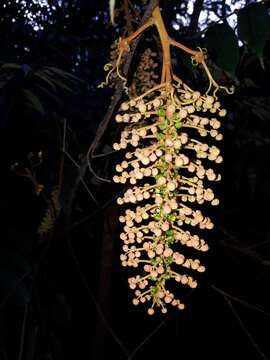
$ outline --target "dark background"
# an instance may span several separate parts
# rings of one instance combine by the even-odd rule
[[[263,55],[264,69],[256,54],[241,43],[234,75],[227,70],[219,56],[228,64],[232,55],[230,46],[224,38],[222,51],[215,53],[218,47],[214,44],[209,60],[218,83],[230,86],[233,82],[237,88],[233,96],[220,96],[228,111],[224,127],[222,184],[219,189],[221,204],[211,215],[216,225],[209,237],[210,249],[207,259],[207,274],[201,279],[199,288],[186,299],[187,309],[183,312],[172,312],[165,316],[147,316],[145,307],[133,307],[131,293],[127,285],[128,271],[120,267],[119,258],[121,245],[118,236],[120,229],[117,219],[121,211],[115,204],[114,197],[124,189],[116,184],[99,181],[90,171],[83,172],[86,152],[96,135],[96,131],[113,99],[114,88],[99,89],[98,85],[106,77],[102,66],[109,61],[111,44],[130,26],[136,29],[145,10],[146,2],[132,1],[135,8],[126,13],[118,0],[117,5],[116,27],[110,25],[108,1],[48,1],[50,10],[46,7],[41,8],[32,1],[19,2],[3,0],[0,5],[0,100],[1,192],[0,207],[1,221],[0,244],[0,360],[65,359],[71,356],[75,359],[168,359],[270,359],[269,334],[270,307],[269,296],[270,272],[269,169],[270,161],[269,38],[265,36]],[[231,7],[224,1],[195,1],[194,11],[187,15],[188,1],[165,0],[161,2],[163,16],[171,36],[193,48],[205,44],[197,19],[202,10],[207,10],[206,25],[211,25],[211,13],[221,18],[231,13]],[[185,56],[175,51],[174,60],[176,73],[194,87],[202,88],[206,85],[199,70],[193,69]],[[97,174],[108,179],[112,176],[119,153],[94,159],[92,165]],[[111,120],[96,150],[98,154],[110,152],[112,143],[119,136],[119,130]],[[155,48],[156,44],[149,40],[153,34],[150,30],[140,43],[131,65],[130,74],[135,70],[142,51],[149,46]],[[39,235],[38,230],[49,206],[53,220],[46,234]],[[24,14],[27,9],[34,14],[41,11],[37,18],[38,25],[29,24]],[[254,27],[252,35],[259,40],[264,36]],[[60,199],[58,203],[51,201],[54,190]],[[42,161],[39,165],[38,151],[42,151]],[[241,1],[242,8],[253,2]],[[37,184],[44,186],[42,192],[38,191]],[[84,184],[80,183],[80,174],[84,175]],[[63,153],[63,134],[65,134],[65,148]],[[179,31],[172,27],[177,23],[180,27]],[[177,21],[175,13],[182,15]]]

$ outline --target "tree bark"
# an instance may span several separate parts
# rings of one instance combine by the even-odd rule
[[[192,13],[190,22],[187,33],[190,36],[195,34],[198,28],[199,17],[203,7],[203,1],[205,0],[196,0],[194,6],[193,13]]]

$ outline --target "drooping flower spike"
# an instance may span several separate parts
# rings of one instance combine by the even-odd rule
[[[123,251],[120,257],[123,266],[134,268],[134,275],[128,279],[129,286],[134,292],[133,304],[137,305],[141,303],[148,303],[148,312],[151,316],[158,307],[165,314],[169,304],[182,310],[185,306],[182,300],[173,293],[174,283],[191,288],[197,288],[197,273],[205,272],[205,267],[200,260],[200,253],[205,252],[209,249],[207,242],[201,236],[202,231],[213,229],[213,223],[201,210],[202,204],[209,203],[213,206],[219,205],[219,201],[211,187],[211,183],[219,181],[222,177],[215,171],[215,165],[223,161],[217,143],[223,139],[220,131],[221,120],[226,114],[216,96],[218,85],[213,79],[206,65],[204,51],[195,51],[188,49],[194,60],[202,64],[209,79],[210,86],[204,94],[194,90],[171,73],[170,58],[168,51],[170,45],[178,46],[187,51],[186,47],[171,40],[165,31],[159,10],[155,9],[150,23],[157,26],[162,43],[164,60],[161,83],[137,97],[124,102],[115,118],[116,122],[126,124],[119,142],[113,145],[115,150],[125,150],[125,159],[116,165],[116,174],[112,179],[117,183],[130,183],[130,188],[116,201],[120,205],[125,205],[126,209],[119,219],[124,226],[120,236]],[[125,45],[141,32],[138,30],[135,35],[123,40]]]

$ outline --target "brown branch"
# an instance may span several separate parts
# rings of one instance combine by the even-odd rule
[[[226,0],[222,0],[222,7],[221,11],[222,13],[222,17],[225,18],[226,16]]]
[[[140,344],[136,347],[132,353],[128,358],[127,360],[130,360],[134,358],[134,357],[141,348],[153,337],[166,322],[171,318],[172,314],[171,312],[171,314],[164,318],[154,329]]]
[[[259,256],[253,249],[257,247],[258,246],[267,244],[269,241],[256,244],[249,246],[243,246],[241,242],[221,226],[218,226],[221,230],[229,239],[233,240],[236,245],[233,245],[223,241],[222,244],[225,247],[240,252],[246,256],[250,257],[252,259],[260,264],[264,266],[270,266],[270,261]]]
[[[230,294],[219,288],[214,285],[210,285],[212,289],[219,293],[224,297],[230,298],[231,299],[243,305],[261,313],[269,317],[270,317],[270,313],[262,309],[255,305],[249,303],[244,300],[241,299],[236,296]]]
[[[161,43],[162,49],[162,59],[163,57],[162,69],[161,84],[163,84],[171,81],[172,75],[171,62],[170,45],[175,46],[188,53],[192,55],[192,57],[196,63],[203,63],[205,59],[205,55],[203,51],[199,51],[193,50],[178,42],[170,38],[167,32],[166,27],[162,18],[159,6],[156,6],[153,11],[151,18],[134,32],[120,42],[119,48],[120,50],[120,56],[129,50],[129,47],[133,40],[135,39],[142,33],[150,26],[154,25],[158,32]]]
[[[192,35],[197,31],[200,14],[202,10],[204,0],[196,0],[194,4],[194,7],[189,26],[187,31],[187,35],[191,36]]]
[[[265,360],[269,360],[269,359],[263,352],[251,334],[241,318],[235,309],[233,305],[229,299],[224,295],[223,294],[224,299],[229,307],[231,311],[239,325],[250,341],[258,353],[261,357],[261,358]]]

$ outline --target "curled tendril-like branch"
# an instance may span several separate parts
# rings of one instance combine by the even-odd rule
[[[202,63],[203,62],[204,62],[207,57],[207,50],[206,48],[202,48],[198,47],[199,51],[198,51],[193,55],[191,57],[191,61],[193,66],[197,66],[197,65]]]
[[[116,64],[108,63],[104,65],[104,70],[109,72],[108,73],[105,79],[105,81],[98,85],[98,88],[102,88],[108,85],[109,83],[110,78],[113,73],[116,72],[118,78],[122,80],[124,83],[124,88],[127,93],[127,90],[126,86],[127,79],[121,74],[120,69],[120,67],[123,54],[128,49],[122,45],[126,42],[120,39],[118,44],[119,52],[116,62],[114,63]]]
[[[216,93],[221,89],[225,91],[226,93],[230,95],[234,93],[235,89],[233,85],[229,88],[225,86],[220,86],[213,78],[213,77],[210,72],[209,69],[204,61],[203,60],[202,64],[207,76],[209,80],[209,85],[205,95],[208,95],[214,86],[215,89],[213,91],[213,95],[215,99],[217,98]]]
[[[202,65],[207,76],[209,80],[209,85],[205,95],[208,95],[212,90],[214,86],[213,95],[215,99],[217,98],[216,93],[221,89],[223,90],[229,95],[233,94],[235,90],[234,85],[229,88],[225,86],[220,86],[214,79],[205,61],[207,57],[207,49],[198,47],[199,51],[195,55],[191,56],[191,61],[193,66],[197,66],[200,64]]]

